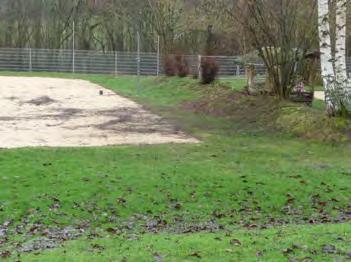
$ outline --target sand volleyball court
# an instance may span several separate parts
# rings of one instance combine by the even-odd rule
[[[126,144],[146,144],[181,143],[193,143],[198,141],[187,135],[158,116],[151,113],[138,104],[111,91],[88,81],[49,78],[29,77],[0,77],[0,148],[39,147],[73,147],[106,146]]]

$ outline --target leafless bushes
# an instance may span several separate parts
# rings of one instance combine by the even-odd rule
[[[314,27],[305,26],[313,24],[316,20],[316,5],[314,4],[309,8],[304,7],[311,5],[310,1],[303,0],[299,1],[283,0],[272,1],[258,0],[253,0],[249,1],[240,1],[237,8],[241,10],[240,15],[232,18],[239,21],[245,30],[248,39],[253,48],[257,50],[266,67],[272,90],[281,98],[288,99],[291,91],[294,85],[294,80],[297,73],[297,69],[304,60],[307,52],[314,46],[313,39],[318,39]]]
[[[190,72],[189,65],[188,61],[184,55],[178,55],[170,55],[166,56],[165,61],[165,72],[166,76],[172,77],[177,75],[177,76],[182,78],[188,76]]]
[[[210,57],[205,57],[207,58],[203,58],[201,62],[201,83],[204,84],[209,84],[215,81],[217,77],[219,71],[219,67],[218,64],[214,58]]]

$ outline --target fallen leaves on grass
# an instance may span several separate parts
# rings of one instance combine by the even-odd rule
[[[202,257],[200,253],[201,252],[196,251],[190,254],[188,255],[192,257],[196,257],[200,259],[202,258]]]
[[[27,253],[36,251],[40,251],[48,249],[52,249],[58,247],[60,243],[60,241],[52,239],[45,237],[40,237],[42,238],[37,238],[26,243],[22,244],[20,248],[18,248],[18,251],[22,253]]]
[[[119,230],[115,228],[110,227],[106,229],[106,233],[107,232],[111,234],[115,234],[114,235],[121,233],[120,232]]]
[[[11,252],[9,251],[1,251],[0,254],[0,258],[4,258],[2,259],[9,258],[11,256]]]
[[[335,246],[333,245],[324,245],[322,249],[323,253],[330,254],[336,254],[337,252],[337,250]]]
[[[237,239],[232,239],[231,241],[230,239],[230,244],[236,246],[240,246],[241,245],[241,241]]]
[[[160,231],[166,227],[167,225],[167,221],[159,217],[154,217],[154,219],[148,221],[146,225],[147,230],[152,232],[156,233]]]
[[[104,251],[105,249],[105,247],[96,243],[92,244],[91,247],[92,249],[91,250],[92,252],[96,252],[100,253]]]
[[[154,261],[157,262],[163,262],[164,261],[163,257],[159,254],[158,253],[154,253],[153,255],[154,257]]]

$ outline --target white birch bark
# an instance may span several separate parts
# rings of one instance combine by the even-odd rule
[[[346,36],[347,32],[347,0],[337,0],[336,17],[336,61],[335,65],[337,74],[337,79],[338,85],[342,85],[342,102],[345,107],[345,109],[351,112],[351,81],[349,77],[347,72],[346,51],[347,40]]]
[[[331,39],[329,17],[329,0],[318,0],[318,11],[319,19],[318,23],[319,27],[320,49],[321,57],[321,73],[323,80],[325,92],[325,98],[327,109],[329,114],[334,114],[337,110],[335,100],[335,74],[333,64],[333,60],[331,44]]]
[[[336,85],[338,90],[338,94],[343,104],[349,111],[351,107],[350,98],[350,82],[348,79],[346,57],[346,37],[347,15],[347,0],[337,0],[336,5],[336,36],[335,59],[335,63]]]
[[[347,79],[346,54],[346,33],[347,11],[347,0],[337,0],[336,7],[336,36],[335,59],[335,69],[336,77],[338,81],[340,80],[344,81]]]

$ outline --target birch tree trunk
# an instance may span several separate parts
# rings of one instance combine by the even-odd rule
[[[344,81],[347,79],[346,56],[346,33],[347,11],[347,0],[337,0],[336,7],[336,36],[335,59],[335,71],[337,80],[340,81],[340,80]]]
[[[347,29],[346,31],[347,23],[347,0],[337,0],[336,5],[336,36],[335,59],[335,64],[336,84],[338,88],[338,92],[340,97],[342,101],[343,106],[345,106],[347,110],[351,110],[351,102],[350,97],[351,93],[350,91],[351,85],[350,87],[351,82],[349,81],[347,72],[346,53],[346,35]]]
[[[327,110],[330,115],[334,115],[338,109],[335,90],[335,74],[333,64],[333,60],[331,42],[331,38],[329,18],[329,0],[318,0],[318,11],[319,19],[318,23],[319,27],[320,49],[321,57],[321,75],[322,75],[325,92],[325,99],[327,107]]]

